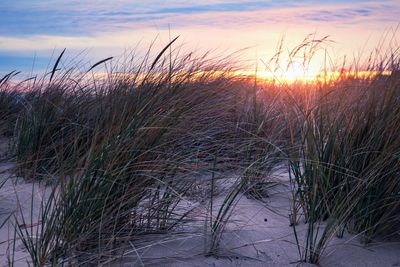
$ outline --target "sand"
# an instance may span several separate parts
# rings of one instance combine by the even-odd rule
[[[269,189],[269,197],[262,201],[250,199],[242,194],[223,237],[219,256],[211,257],[204,256],[205,246],[205,237],[199,228],[197,234],[193,233],[184,235],[168,236],[161,237],[165,241],[159,245],[160,236],[154,239],[152,243],[148,240],[149,246],[142,249],[136,247],[130,252],[129,257],[125,257],[126,267],[130,264],[150,266],[276,266],[313,266],[310,264],[300,263],[298,250],[293,233],[293,229],[289,224],[290,189],[287,180],[287,174],[279,173],[277,181],[279,185]],[[321,261],[321,266],[400,266],[400,242],[372,242],[366,246],[360,244],[358,238],[346,233],[343,238],[333,238]],[[300,236],[304,236],[306,226],[303,222],[296,226]]]
[[[33,219],[33,223],[37,222],[39,208],[41,202],[45,197],[46,188],[35,183],[26,182],[22,178],[15,175],[14,169],[16,164],[14,159],[7,154],[8,140],[4,138],[0,138],[0,181],[6,179],[6,183],[0,190],[0,225],[7,219],[7,223],[0,229],[0,266],[8,266],[8,260],[10,257],[14,257],[15,262],[14,266],[28,266],[27,261],[27,257],[28,255],[22,243],[17,237],[16,248],[13,256],[11,248],[12,248],[15,231],[14,230],[15,218],[22,218],[23,215],[26,220],[26,227],[30,230],[29,226],[31,223],[31,216]],[[33,197],[34,202],[33,209],[31,205]]]
[[[259,200],[254,199],[241,195],[230,220],[222,237],[220,249],[217,256],[205,256],[206,246],[209,239],[204,229],[204,214],[208,211],[201,204],[190,217],[198,221],[177,229],[175,233],[151,236],[135,241],[127,251],[121,260],[112,262],[109,266],[260,266],[312,266],[304,263],[299,263],[298,249],[295,242],[292,228],[289,224],[290,189],[287,180],[287,174],[283,172],[276,173],[272,179],[278,184],[268,190],[269,197]],[[33,208],[33,217],[37,216],[40,202],[45,195],[46,188],[17,178],[14,174],[15,163],[11,157],[2,157],[0,164],[0,179],[9,178],[0,193],[0,223],[11,215],[7,223],[0,231],[0,266],[8,266],[7,258],[10,254],[8,249],[14,234],[14,216],[21,216],[21,212],[26,218],[30,218],[32,196],[35,201]],[[327,249],[321,261],[321,266],[400,266],[400,242],[392,241],[373,242],[367,245],[360,244],[358,238],[346,233],[343,239],[334,238]],[[27,266],[28,255],[20,241],[16,241],[15,266]],[[6,150],[7,140],[0,138],[0,157]],[[304,235],[306,225],[301,222],[297,227],[300,236]],[[226,174],[228,180],[234,178],[232,174]]]

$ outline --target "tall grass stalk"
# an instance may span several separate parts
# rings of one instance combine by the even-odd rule
[[[350,233],[362,234],[365,240],[389,233],[398,227],[397,221],[400,203],[397,194],[400,184],[397,177],[399,172],[399,136],[394,125],[400,122],[400,112],[398,108],[399,82],[395,76],[378,75],[377,77],[352,81],[353,85],[359,83],[356,88],[348,88],[345,81],[337,87],[331,87],[328,91],[323,88],[319,90],[311,109],[303,111],[304,116],[301,130],[301,144],[296,146],[297,140],[292,141],[294,149],[289,158],[289,167],[294,190],[294,207],[293,214],[300,208],[305,220],[308,224],[302,260],[313,263],[319,263],[321,254],[334,234],[341,236],[339,229],[347,229]],[[319,230],[320,226],[324,228],[321,234]]]
[[[39,226],[33,230],[18,226],[26,224],[24,215],[17,219],[17,231],[35,266],[73,262],[80,263],[90,260],[99,264],[124,253],[123,249],[130,246],[130,242],[140,235],[166,232],[184,220],[190,209],[181,203],[195,182],[190,174],[195,169],[199,159],[206,165],[213,163],[209,159],[233,150],[233,145],[220,144],[220,140],[235,141],[230,120],[223,124],[217,125],[214,119],[231,117],[229,104],[237,87],[230,76],[231,65],[220,59],[218,64],[193,54],[163,56],[175,39],[151,60],[148,54],[139,64],[133,60],[120,72],[110,59],[101,61],[92,66],[90,70],[102,64],[109,64],[107,76],[92,82],[72,69],[61,73],[57,67],[63,59],[64,52],[58,57],[48,80],[39,82],[25,96],[25,109],[18,115],[14,140],[19,174],[29,179],[42,180],[52,186],[52,193],[41,205],[37,221],[29,224]],[[237,194],[234,189],[212,227],[215,234],[220,234]],[[230,156],[233,162],[241,155],[235,152]]]

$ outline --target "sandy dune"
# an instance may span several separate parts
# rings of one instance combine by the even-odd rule
[[[290,190],[285,173],[277,173],[275,178],[278,185],[270,188],[268,192],[269,196],[262,201],[248,198],[242,194],[238,203],[222,237],[220,250],[217,256],[205,256],[208,239],[204,229],[204,215],[207,211],[205,207],[200,206],[190,217],[195,220],[192,224],[185,226],[168,235],[146,236],[146,240],[140,239],[131,243],[131,248],[126,250],[124,258],[109,264],[116,266],[260,266],[308,266],[298,262],[299,256],[293,233],[293,229],[289,226],[288,219],[290,199]],[[6,156],[0,164],[1,179],[8,179],[0,194],[0,223],[11,217],[0,231],[0,260],[1,266],[8,266],[8,259],[11,255],[12,242],[14,235],[14,216],[21,216],[20,211],[28,218],[33,214],[33,224],[37,218],[39,205],[45,194],[45,188],[16,178],[12,171],[16,164]],[[356,237],[347,234],[341,239],[333,239],[322,259],[321,266],[400,266],[400,242],[373,242],[365,246],[361,245]],[[26,260],[28,256],[21,243],[17,240],[14,258],[16,266],[27,266]],[[1,139],[0,148],[4,156],[7,146],[6,139]],[[302,237],[306,224],[300,223],[297,227]],[[33,196],[34,206],[30,205]],[[26,227],[32,227],[27,223]]]

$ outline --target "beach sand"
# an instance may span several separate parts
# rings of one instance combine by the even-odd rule
[[[159,235],[150,235],[132,242],[121,260],[110,262],[108,266],[238,266],[312,266],[308,264],[298,262],[299,254],[292,228],[289,224],[290,190],[286,173],[282,172],[274,175],[277,185],[269,189],[267,198],[260,201],[241,195],[223,234],[218,254],[210,256],[206,256],[207,248],[210,240],[204,226],[204,214],[208,212],[206,207],[199,206],[191,215],[192,223],[176,229],[174,233]],[[0,231],[0,266],[8,266],[8,257],[12,256],[12,249],[14,234],[14,216],[21,216],[21,212],[28,219],[26,227],[37,227],[28,224],[33,213],[33,224],[36,220],[41,201],[46,195],[46,187],[19,179],[14,174],[15,161],[4,156],[0,166],[0,179],[8,179],[0,194],[0,223],[9,217],[8,221]],[[322,257],[320,266],[364,266],[400,266],[400,242],[392,241],[373,242],[367,245],[362,245],[358,238],[346,233],[343,239],[334,238]],[[21,242],[17,240],[14,258],[15,266],[27,266],[28,255]],[[298,235],[302,237],[306,228],[305,223],[301,222],[297,225]],[[7,147],[7,140],[3,138],[0,142],[0,148],[3,155]],[[30,206],[33,198],[34,205]],[[223,197],[222,193],[219,198]]]

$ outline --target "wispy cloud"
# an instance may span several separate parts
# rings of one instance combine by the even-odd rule
[[[288,22],[292,20],[301,21],[322,21],[339,23],[343,19],[349,20],[367,16],[378,20],[382,17],[380,13],[385,14],[384,19],[391,18],[394,22],[397,16],[393,13],[398,10],[400,5],[395,1],[386,1],[385,5],[377,1],[300,1],[286,0],[280,1],[206,1],[200,4],[196,1],[129,1],[125,0],[115,1],[88,0],[80,1],[65,1],[43,0],[31,1],[21,0],[10,4],[0,3],[0,25],[4,25],[0,30],[0,35],[7,36],[56,35],[69,35],[80,36],[93,34],[97,32],[112,31],[123,29],[135,29],[145,27],[165,27],[169,25],[176,27],[186,27],[202,25],[211,25],[215,27],[219,22],[222,28],[230,25],[243,26],[259,23]],[[307,12],[308,8],[314,11]]]
[[[42,57],[48,55],[55,47],[79,50],[89,48],[106,53],[115,52],[117,47],[133,45],[142,40],[153,40],[157,34],[168,38],[168,27],[173,32],[182,36],[181,40],[194,46],[203,46],[207,49],[213,49],[217,46],[224,45],[236,50],[248,46],[257,46],[263,49],[273,49],[279,36],[288,33],[293,40],[304,34],[314,31],[329,35],[340,41],[345,40],[353,44],[364,42],[369,36],[386,29],[399,23],[398,14],[400,2],[396,0],[379,1],[313,0],[300,1],[290,0],[275,1],[271,0],[250,0],[240,1],[228,0],[188,1],[176,0],[164,1],[160,0],[140,1],[118,0],[114,1],[102,0],[73,0],[69,1],[51,0],[0,1],[0,61],[10,63],[14,54],[16,65],[24,63],[37,50]],[[356,31],[358,38],[353,38]],[[0,68],[7,64],[2,62]]]

